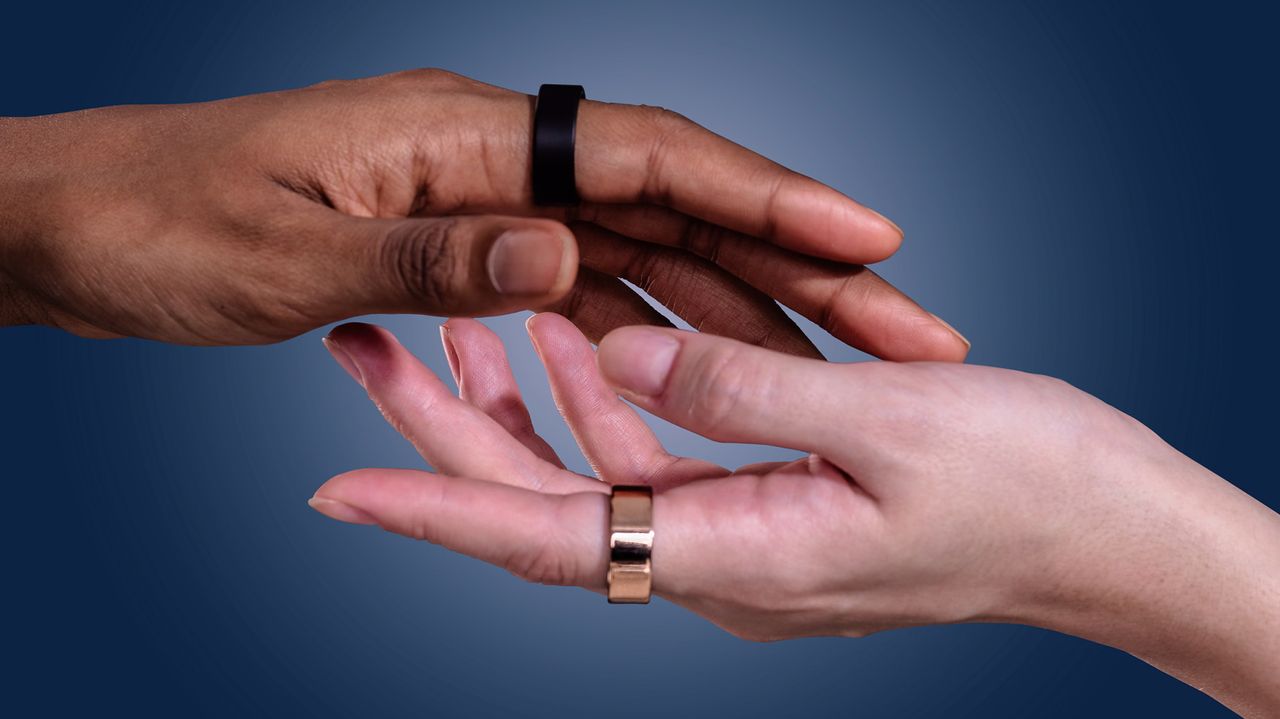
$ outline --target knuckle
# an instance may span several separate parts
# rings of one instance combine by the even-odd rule
[[[645,169],[644,175],[645,179],[641,194],[647,201],[663,205],[671,204],[670,176],[667,164],[678,143],[677,139],[685,132],[697,126],[688,118],[665,108],[653,106],[639,106],[637,116],[643,129],[642,135],[647,138],[647,151],[644,159]]]
[[[1067,395],[1079,392],[1069,381],[1059,378],[1046,375],[1034,375],[1034,381],[1038,383],[1041,389],[1048,394],[1058,394]]]
[[[527,581],[540,584],[561,586],[572,584],[577,574],[577,568],[572,553],[566,545],[562,531],[552,522],[537,533],[539,540],[514,554],[507,567],[510,572]]]
[[[462,84],[469,79],[461,75],[441,68],[434,68],[430,67],[404,70],[386,75],[387,79],[397,83],[405,83],[420,86],[425,85],[429,86],[450,87]]]
[[[327,79],[307,86],[307,89],[314,90],[329,90],[343,87],[355,81],[343,79]]]
[[[437,523],[431,520],[450,502],[448,482],[433,482],[423,485],[423,494],[418,501],[417,511],[413,513],[406,525],[399,527],[389,527],[394,530],[413,538],[441,546],[448,546],[449,537],[442,533]]]
[[[862,427],[863,433],[881,445],[902,447],[906,443],[926,443],[948,424],[948,419],[944,416],[945,408],[954,406],[972,412],[972,405],[965,399],[947,401],[940,393],[945,390],[928,371],[910,365],[884,362],[886,363],[855,363],[834,368],[839,376],[849,378],[841,384],[875,387],[878,396],[888,398],[884,401],[870,403],[863,413],[875,419]],[[972,417],[962,416],[956,418],[962,428],[975,426]]]
[[[876,283],[867,280],[875,279],[868,275],[869,270],[864,267],[859,266],[849,269],[834,290],[830,292],[822,303],[816,323],[825,331],[838,336],[847,335],[854,330],[854,319],[863,316],[874,306]]]
[[[581,541],[581,535],[570,528],[580,524],[579,510],[585,505],[570,498],[559,497],[554,499],[544,495],[544,499],[553,503],[547,511],[539,514],[539,519],[531,522],[527,536],[536,538],[515,551],[505,566],[511,572],[524,580],[540,584],[561,586],[578,584],[585,571],[580,554],[576,551],[575,542]],[[594,502],[598,499],[591,496],[590,501]]]
[[[674,277],[671,273],[682,271],[682,266],[673,261],[673,256],[660,248],[656,248],[652,251],[636,253],[630,257],[622,268],[621,276],[633,282],[643,290],[651,293],[655,284],[661,280],[667,280],[677,285],[681,284],[678,277]]]
[[[757,371],[739,347],[728,347],[711,352],[700,359],[690,389],[688,412],[695,425],[714,433],[730,424],[736,415],[743,411],[744,397],[749,392],[754,393],[767,389],[761,384],[765,379],[764,373]]]
[[[554,547],[552,542],[548,541],[530,551],[517,556],[509,568],[512,573],[529,582],[547,585],[563,586],[571,583],[570,578],[575,575],[564,558]]]
[[[704,221],[692,219],[687,220],[680,233],[677,242],[677,247],[714,263],[718,261],[719,251],[727,232],[724,228]]]
[[[661,106],[651,105],[638,105],[637,109],[642,117],[657,131],[677,131],[682,130],[693,124],[691,120],[682,114]]]
[[[428,223],[410,222],[399,225],[385,236],[383,252],[384,262],[390,265],[392,276],[400,289],[417,302],[431,308],[442,308],[448,305],[451,294],[450,289],[453,278],[460,276],[462,258],[451,239],[458,222],[455,218],[441,218]]]
[[[778,236],[777,228],[779,212],[778,203],[779,198],[790,177],[789,173],[783,172],[774,175],[769,182],[769,188],[763,214],[764,220],[763,225],[760,229],[761,237],[773,239]]]
[[[492,400],[484,409],[486,413],[499,424],[514,435],[534,434],[532,420],[524,403],[518,395],[510,394],[505,394]]]

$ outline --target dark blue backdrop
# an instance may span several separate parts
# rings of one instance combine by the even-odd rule
[[[40,114],[114,103],[195,101],[421,66],[439,66],[528,92],[544,81],[582,81],[594,98],[662,104],[879,208],[905,226],[907,245],[881,271],[962,329],[974,341],[973,361],[1059,375],[1139,418],[1190,455],[1270,505],[1280,507],[1275,467],[1274,280],[1276,20],[1228,3],[1117,8],[1114,3],[734,3],[504,4],[458,0],[451,5],[422,2],[159,3],[131,8],[45,3],[6,7],[0,30],[0,115]],[[599,712],[607,706],[618,652],[641,662],[643,691],[617,715],[1008,716],[1227,715],[1213,702],[1120,652],[1026,627],[966,626],[897,631],[861,640],[825,639],[758,645],[737,641],[669,604],[621,611],[582,591],[527,586],[488,566],[369,529],[339,525],[309,510],[304,501],[330,474],[364,465],[422,465],[320,347],[320,331],[271,348],[192,349],[135,341],[93,342],[38,327],[0,330],[5,715],[115,709],[143,715],[228,716],[237,714],[547,716]],[[567,433],[552,420],[547,390],[515,317],[492,322],[507,338],[547,438],[582,467]],[[759,448],[712,445],[663,426],[673,446],[734,464],[779,455]],[[439,370],[445,370],[432,318],[394,318],[389,323]],[[824,342],[831,357],[855,360],[857,353]]]

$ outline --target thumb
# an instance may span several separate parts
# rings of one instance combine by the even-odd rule
[[[571,232],[563,224],[547,219],[497,216],[454,216],[431,218],[391,219],[340,218],[336,241],[343,243],[358,272],[344,271],[353,286],[339,288],[345,303],[360,297],[366,313],[389,313],[406,312],[456,316],[492,315],[548,305],[562,297],[574,284],[578,263],[577,245]],[[352,307],[343,307],[337,313],[350,317]]]
[[[710,335],[649,327],[625,327],[612,332],[601,341],[597,355],[602,376],[619,392],[640,407],[678,425],[718,441],[769,444],[832,456],[850,456],[845,450],[863,434],[859,429],[874,405],[874,384],[863,379],[868,363],[843,365],[793,356]]]

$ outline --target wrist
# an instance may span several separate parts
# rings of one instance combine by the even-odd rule
[[[1280,664],[1280,516],[1188,459],[1172,450],[1135,473],[1135,462],[1125,466],[1122,476],[1138,492],[1121,497],[1127,505],[1071,541],[1086,548],[1045,575],[1061,579],[1024,604],[1018,621],[1092,640],[1127,652],[1205,692],[1245,716],[1272,716],[1280,711],[1280,682],[1273,669]]]
[[[0,185],[0,325],[35,324],[43,321],[46,315],[36,299],[41,293],[40,273],[52,266],[51,240],[56,235],[52,220],[64,194],[62,189],[63,163],[57,160],[58,144],[54,142],[56,123],[47,118],[0,118]]]

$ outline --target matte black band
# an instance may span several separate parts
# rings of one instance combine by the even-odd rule
[[[578,205],[574,162],[576,125],[579,101],[585,98],[584,87],[577,85],[543,84],[540,88],[535,109],[532,145],[532,188],[534,205]]]

